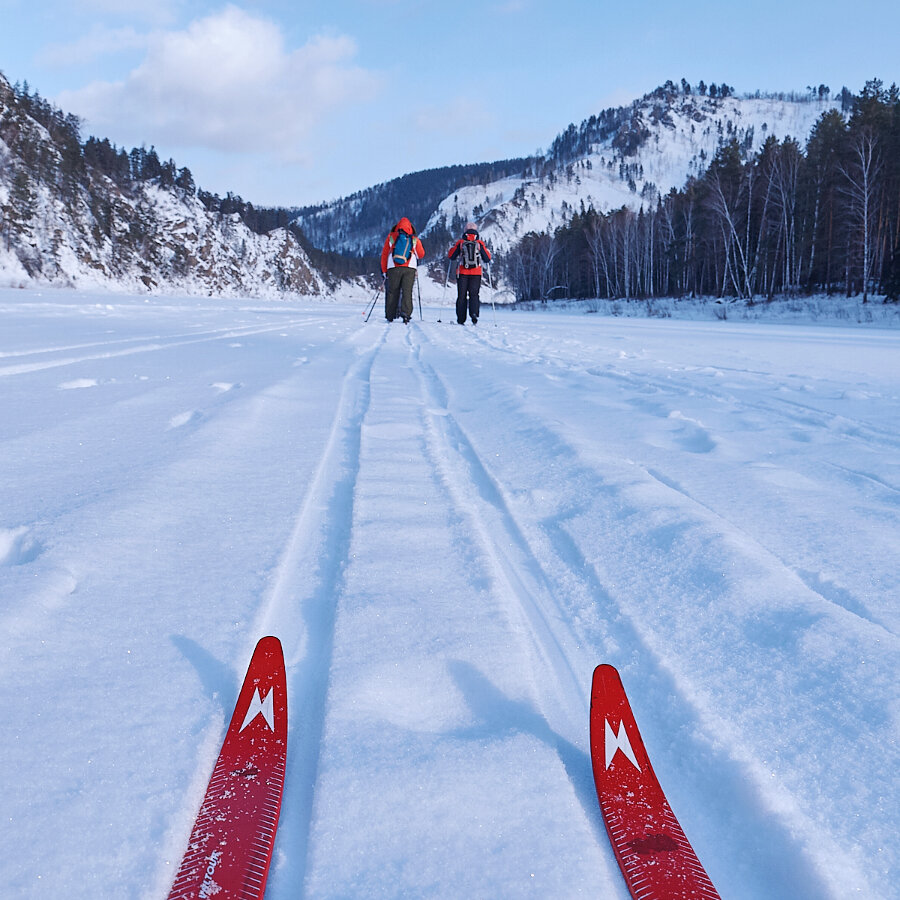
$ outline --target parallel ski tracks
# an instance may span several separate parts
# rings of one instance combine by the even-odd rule
[[[154,338],[144,336],[128,339],[90,344],[42,348],[0,355],[0,359],[16,357],[36,357],[73,350],[95,348],[95,352],[49,359],[40,359],[0,366],[0,378],[86,363],[145,353],[162,351],[190,345],[242,338],[263,334],[283,331],[287,328],[322,324],[326,319],[299,318],[266,325],[240,326]]]
[[[260,609],[250,639],[269,633],[279,636],[284,647],[292,721],[285,792],[291,799],[282,808],[281,829],[295,838],[284,862],[269,879],[287,884],[295,896],[305,881],[320,751],[323,733],[338,603],[352,530],[353,506],[360,465],[361,430],[370,402],[372,368],[388,332],[382,332],[381,337],[352,364],[345,374],[330,433],[271,582],[269,593]]]
[[[503,559],[509,546],[519,565],[532,575],[526,586],[509,577],[509,593],[521,603],[524,617],[531,625],[532,639],[556,677],[548,679],[546,670],[538,678],[557,685],[553,692],[545,692],[541,702],[548,719],[564,730],[578,726],[571,700],[574,695],[581,706],[581,683],[568,694],[567,688],[582,670],[587,684],[591,664],[602,660],[588,659],[580,647],[580,639],[561,624],[579,620],[578,609],[600,608],[606,610],[602,633],[584,635],[594,647],[599,642],[626,656],[640,674],[643,696],[656,713],[657,732],[677,735],[683,745],[681,754],[701,762],[712,774],[708,783],[717,785],[715,793],[706,785],[696,785],[692,795],[706,795],[708,815],[721,806],[721,790],[740,796],[748,779],[755,780],[744,767],[743,752],[730,753],[713,742],[709,715],[686,698],[685,686],[678,683],[656,644],[635,619],[633,612],[614,599],[567,524],[585,510],[577,503],[565,514],[523,521],[498,473],[486,462],[451,412],[435,425],[443,445],[436,457],[458,455],[465,459],[470,493],[481,494],[481,516],[492,525],[482,527],[484,554]],[[761,868],[785,866],[784,854],[808,886],[819,885],[819,878],[790,828],[759,809],[748,809],[743,817],[745,844],[751,844],[757,831],[780,837],[759,852]],[[511,393],[504,404],[504,419],[515,418],[532,425],[548,458],[563,460],[578,458],[565,439],[543,420],[525,411]],[[610,488],[595,471],[579,463],[561,464],[552,479],[555,485],[566,485],[572,497],[598,498],[610,493]],[[446,403],[447,389],[443,377],[418,356],[425,397]],[[484,396],[507,392],[460,358],[459,366],[472,378],[483,380]],[[811,887],[810,896],[829,894],[824,888]],[[557,703],[569,722],[560,724]],[[747,862],[735,855],[733,864],[739,868]],[[639,546],[626,548],[631,555],[641,552]],[[786,885],[784,899],[793,896],[792,888]],[[500,563],[502,571],[508,572],[512,563]],[[727,850],[719,847],[720,859],[728,856]]]
[[[724,409],[732,406],[736,414],[758,415],[761,419],[793,424],[801,428],[813,427],[836,432],[843,438],[900,449],[900,438],[893,430],[842,412],[835,412],[802,402],[789,396],[772,395],[765,401],[750,402],[739,390],[731,390],[726,384],[713,388],[700,386],[695,379],[688,386],[678,378],[679,369],[667,370],[665,375],[646,373],[638,375],[618,369],[613,364],[602,363],[573,366],[568,358],[555,356],[551,353],[542,357],[541,362],[545,364],[549,361],[561,374],[586,375],[613,383],[617,386],[630,388],[646,400],[648,391],[663,397],[681,399],[693,397],[711,401]],[[495,352],[500,352],[521,360],[522,355],[513,348],[501,345],[492,340],[488,331],[477,333],[475,339]],[[757,376],[756,372],[712,366],[719,372],[740,377]]]
[[[553,600],[554,590],[537,554],[505,498],[503,486],[496,481],[452,412],[443,415],[427,414],[427,438],[434,464],[460,517],[471,520],[480,541],[481,553],[487,560],[500,589],[529,628],[536,653],[549,667],[554,676],[548,683],[546,670],[535,679],[535,685],[556,684],[552,702],[543,704],[553,719],[560,708],[569,710],[569,723],[578,722],[589,707],[589,696],[578,665],[569,656],[576,644]],[[420,381],[423,402],[426,407],[446,409],[447,395],[445,381],[416,352],[414,356]]]

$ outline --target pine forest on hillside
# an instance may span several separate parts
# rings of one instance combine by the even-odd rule
[[[544,300],[553,295],[581,298],[637,298],[697,296],[731,296],[747,300],[817,292],[857,295],[883,294],[888,300],[900,300],[900,89],[873,79],[856,98],[841,97],[849,118],[836,108],[822,114],[803,149],[795,138],[768,138],[759,152],[748,156],[736,138],[725,139],[705,172],[662,198],[654,208],[632,210],[625,207],[605,214],[583,207],[553,233],[529,233],[505,259],[503,270],[518,299]]]

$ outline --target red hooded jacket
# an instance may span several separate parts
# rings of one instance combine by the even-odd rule
[[[415,234],[414,228],[408,218],[402,217],[385,240],[381,255],[381,268],[383,273],[392,268],[402,264],[394,263],[392,251],[398,235],[401,232],[411,235]],[[405,266],[417,268],[417,260],[424,256],[424,248],[417,235],[414,239],[414,252]]]

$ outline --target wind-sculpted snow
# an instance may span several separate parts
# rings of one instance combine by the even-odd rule
[[[291,755],[267,899],[371,897],[627,897],[596,803],[589,760],[588,698],[593,667],[605,661],[620,669],[657,775],[720,895],[741,900],[893,898],[900,869],[897,762],[900,553],[900,397],[895,372],[900,334],[891,329],[625,319],[488,310],[475,328],[446,324],[434,307],[407,326],[363,319],[361,306],[247,306],[228,301],[50,298],[5,291],[0,352],[0,587],[4,799],[0,884],[8,897],[166,897],[193,823],[253,646],[267,632],[282,639],[288,674]]]

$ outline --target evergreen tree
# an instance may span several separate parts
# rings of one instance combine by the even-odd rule
[[[895,302],[900,301],[900,242],[893,249],[885,269],[885,273],[883,281],[883,289],[886,301]]]

